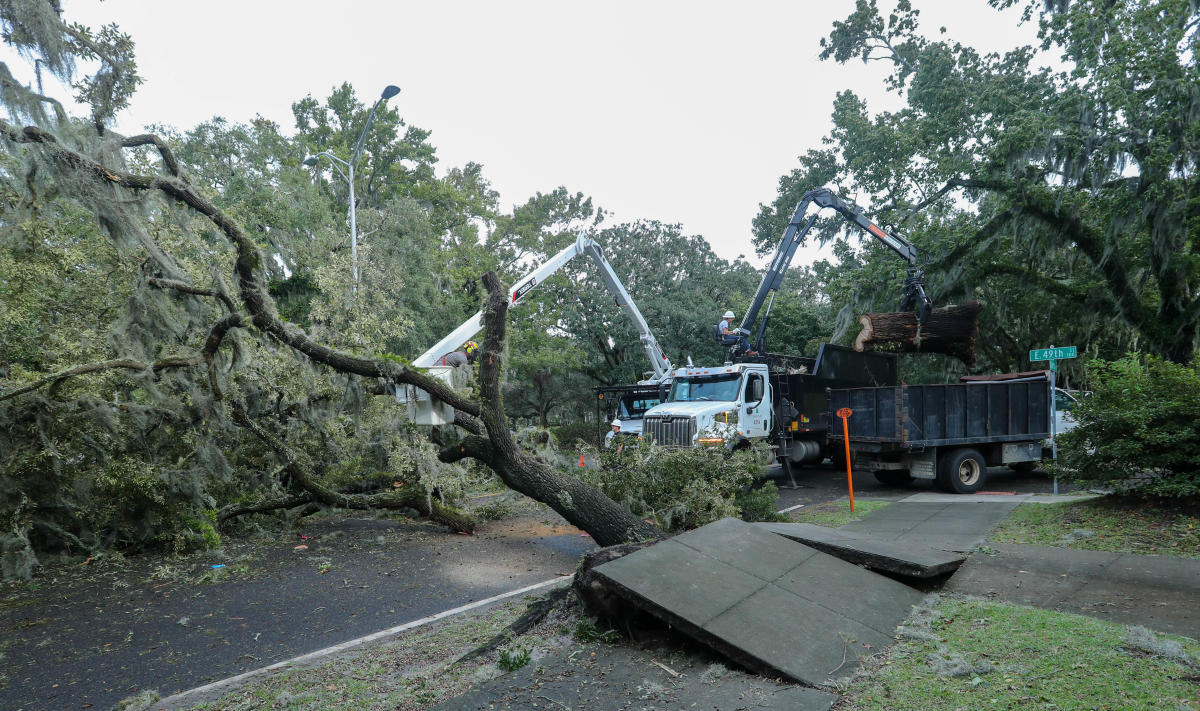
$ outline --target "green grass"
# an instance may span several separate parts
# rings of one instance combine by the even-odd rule
[[[991,540],[998,542],[1069,547],[1079,549],[1195,557],[1200,557],[1200,510],[1191,502],[1149,500],[1114,497],[1056,504],[1027,503],[1020,506],[993,532]]]
[[[849,500],[824,503],[810,506],[791,513],[793,523],[807,523],[829,527],[838,527],[860,518],[889,504],[889,501],[855,500],[855,511],[851,513]]]
[[[1127,627],[1086,617],[981,600],[942,598],[932,611],[917,612],[928,624],[910,621],[908,633],[846,688],[839,711],[898,709],[1002,709],[1027,708],[1090,711],[1096,709],[1200,709],[1199,668],[1132,649],[1126,639]],[[1162,635],[1179,642],[1194,657],[1200,654],[1200,644],[1191,639]]]
[[[319,666],[275,672],[249,682],[215,701],[201,704],[192,708],[228,711],[247,711],[264,708],[283,709],[388,709],[419,709],[466,690],[485,660],[445,668],[448,663],[495,635],[523,612],[529,599],[520,599],[477,614],[455,618],[431,626],[418,633],[405,636],[393,643],[370,647],[360,652],[336,656]]]

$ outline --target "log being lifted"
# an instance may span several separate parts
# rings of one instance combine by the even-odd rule
[[[859,352],[872,351],[940,353],[958,357],[968,368],[975,367],[975,343],[978,331],[978,315],[982,308],[976,300],[963,305],[932,309],[930,317],[925,324],[918,324],[916,312],[871,313],[863,314],[859,320],[864,328],[854,341],[854,349]]]

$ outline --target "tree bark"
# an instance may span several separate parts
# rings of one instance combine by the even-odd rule
[[[482,345],[480,373],[480,418],[487,433],[487,438],[472,434],[457,445],[443,449],[438,458],[449,463],[469,456],[488,466],[512,489],[547,504],[572,524],[588,532],[600,546],[659,538],[663,534],[657,528],[639,518],[595,488],[577,479],[565,475],[546,463],[521,451],[512,439],[503,410],[498,377],[502,370],[508,301],[507,293],[493,271],[482,276],[488,294],[484,308],[485,337]]]
[[[863,314],[858,321],[864,326],[854,343],[854,349],[859,352],[878,351],[942,353],[958,358],[970,368],[975,366],[975,345],[978,332],[978,317],[981,307],[977,300],[966,304],[934,309],[925,324],[918,324],[916,312],[874,313]]]

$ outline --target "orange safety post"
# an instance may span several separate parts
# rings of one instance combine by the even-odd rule
[[[579,464],[578,466],[582,468],[585,467],[584,455],[582,453],[579,458]]]
[[[848,430],[848,419],[852,414],[851,408],[840,408],[837,412],[837,416],[843,420],[843,427],[845,447],[845,457],[849,495],[850,507],[851,512],[855,511],[852,475],[852,464],[850,454],[850,450]]]

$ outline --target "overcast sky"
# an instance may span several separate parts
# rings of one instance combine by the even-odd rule
[[[883,64],[818,62],[819,39],[854,9],[852,0],[773,2],[565,2],[415,2],[215,0],[189,4],[143,0],[65,0],[66,19],[94,26],[114,21],[134,38],[143,83],[117,128],[130,134],[153,122],[187,128],[217,115],[242,123],[259,114],[292,131],[291,103],[307,94],[323,99],[335,85],[349,80],[368,102],[387,84],[400,85],[402,93],[390,101],[409,123],[430,130],[442,170],[471,161],[482,164],[505,209],[560,185],[586,194],[614,214],[611,222],[648,218],[681,223],[687,232],[702,234],[725,259],[752,254],[750,224],[760,204],[774,199],[779,178],[827,134],[834,93],[848,88],[866,97],[872,110],[897,106],[882,90]],[[927,34],[947,26],[951,38],[984,50],[1002,51],[1034,41],[1034,27],[1018,27],[1016,12],[996,13],[982,0],[916,0]]]

